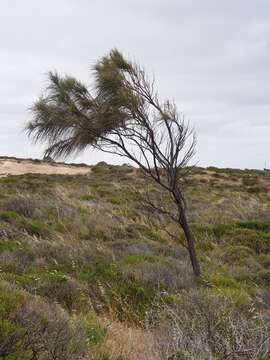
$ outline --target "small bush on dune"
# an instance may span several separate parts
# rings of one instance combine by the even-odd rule
[[[257,259],[260,264],[266,268],[269,268],[270,270],[270,254],[260,254]]]
[[[0,218],[5,221],[10,222],[14,222],[18,219],[19,215],[16,211],[2,211],[0,214]]]
[[[250,175],[246,175],[242,178],[242,182],[244,186],[253,186],[258,184],[258,178],[259,177]]]
[[[119,263],[123,276],[133,278],[147,286],[149,286],[160,291],[162,289],[172,292],[178,291],[182,289],[187,289],[195,286],[194,277],[193,277],[188,263],[171,258],[163,258],[155,256],[140,256],[130,256],[122,259]]]
[[[69,278],[60,272],[56,271],[46,271],[42,272],[36,272],[27,274],[17,275],[8,274],[4,275],[4,279],[9,279],[9,281],[14,283],[21,288],[27,290],[29,293],[41,296],[48,301],[52,302],[56,302],[60,304],[64,308],[70,312],[76,309],[80,309],[84,307],[84,298],[87,294],[87,290],[82,284],[78,283],[75,279]]]
[[[224,250],[224,254],[223,252],[222,259],[226,262],[232,264],[234,263],[241,264],[241,262],[247,260],[255,254],[253,250],[249,247],[248,247],[241,245],[228,245]]]
[[[241,222],[237,223],[237,226],[241,228],[254,230],[266,232],[270,232],[270,223],[262,222],[258,222],[252,221],[254,222],[248,221],[250,222]]]
[[[257,253],[266,253],[270,251],[270,240],[269,223],[245,222],[241,223],[225,224],[220,224],[213,226],[212,231],[218,242],[223,242],[235,245],[239,245],[248,247],[253,250]]]
[[[22,219],[22,220],[19,225],[20,227],[30,235],[41,236],[39,237],[44,237],[48,236],[49,232],[49,229],[41,221],[29,219]]]
[[[20,241],[10,240],[0,240],[0,253],[4,251],[13,251],[20,248],[22,246]]]
[[[80,321],[84,328],[88,340],[88,344],[92,346],[95,346],[103,342],[104,339],[107,333],[106,329],[101,326],[98,322],[95,314],[93,313],[86,313],[88,314],[80,316]]]
[[[49,228],[40,221],[22,216],[18,213],[15,211],[4,211],[0,213],[0,219],[1,219],[9,224],[15,229],[20,230],[18,231],[22,230],[26,232],[30,235],[42,236],[46,237],[49,233]]]
[[[145,318],[147,311],[150,307],[155,296],[155,289],[148,285],[148,286],[141,281],[135,279],[134,276],[128,277],[130,276],[124,277],[118,267],[114,264],[109,264],[104,261],[100,260],[92,267],[85,268],[78,274],[78,278],[89,286],[91,293],[98,303],[99,308],[104,307],[104,310],[108,311],[112,310],[120,321],[125,321],[138,325]]]
[[[79,359],[89,349],[89,331],[84,322],[70,318],[66,312],[56,305],[46,303],[38,298],[30,296],[13,288],[2,282],[0,285],[1,290],[0,295],[0,359],[28,360],[37,359],[60,360]]]
[[[173,304],[163,306],[160,311],[159,326],[154,331],[156,335],[160,350],[164,358],[169,359],[201,359],[206,360],[211,358],[220,359],[249,359],[268,358],[270,354],[269,332],[270,330],[268,323],[254,313],[254,309],[251,303],[245,305],[242,309],[238,306],[233,298],[209,291],[194,291],[183,293],[179,295],[178,301]],[[154,317],[158,316],[155,312]]]
[[[270,282],[270,270],[260,270],[260,271],[253,273],[255,272],[246,272],[240,275],[239,278],[240,280],[244,280],[252,282],[262,286],[269,286]]]
[[[5,209],[8,211],[14,211],[19,214],[26,217],[30,218],[34,217],[36,213],[36,209],[37,205],[35,201],[32,197],[28,196],[17,195],[16,197],[11,198],[7,201],[5,205]]]

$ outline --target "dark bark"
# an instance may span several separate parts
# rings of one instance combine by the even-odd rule
[[[199,277],[201,276],[201,272],[200,265],[198,260],[196,251],[195,246],[195,240],[191,231],[189,225],[186,214],[187,208],[187,204],[184,196],[183,191],[178,185],[176,182],[175,187],[175,188],[173,192],[173,198],[178,210],[178,216],[177,221],[180,226],[184,232],[186,240],[186,247],[188,251],[191,263],[193,270],[195,276]]]
[[[182,213],[181,216],[181,224],[180,224],[184,232],[186,239],[187,243],[187,247],[194,274],[198,277],[201,275],[201,271],[196,252],[195,247],[195,242],[191,231],[188,223],[186,217],[185,213]]]

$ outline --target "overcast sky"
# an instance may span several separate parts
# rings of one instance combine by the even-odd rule
[[[0,155],[37,158],[42,156],[42,146],[32,146],[22,131],[25,123],[30,117],[28,109],[46,85],[46,73],[51,70],[75,76],[87,84],[91,83],[90,69],[94,62],[115,46],[128,57],[136,60],[155,76],[159,92],[162,97],[173,99],[195,126],[198,138],[196,161],[202,166],[214,165],[221,167],[262,168],[266,159],[270,165],[269,140],[270,128],[270,0],[81,0],[0,0]],[[121,163],[122,159],[88,151],[81,156],[72,160],[94,163],[101,160]]]

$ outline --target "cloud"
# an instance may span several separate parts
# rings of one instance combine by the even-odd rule
[[[270,57],[270,0],[228,0],[224,1],[208,0],[201,1],[195,0],[116,0],[112,2],[101,0],[58,0],[36,1],[2,0],[0,7],[0,62],[0,154],[22,156],[41,156],[42,150],[41,146],[32,146],[21,130],[29,116],[28,108],[46,85],[46,71],[57,69],[60,73],[73,75],[91,85],[90,69],[96,59],[116,46],[130,57],[140,62],[151,73],[155,75],[160,96],[173,99],[196,127],[199,141],[197,154],[202,165],[246,167],[261,167],[268,153],[270,129],[269,115],[270,73],[269,63]],[[123,160],[98,153],[87,152],[77,160],[93,163],[102,159],[113,162]]]

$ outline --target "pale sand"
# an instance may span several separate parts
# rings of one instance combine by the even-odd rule
[[[66,164],[56,164],[58,163],[51,164],[47,162],[37,162],[29,160],[25,160],[7,159],[0,158],[0,177],[11,175],[20,175],[29,173],[40,174],[65,174],[72,175],[83,174],[87,174],[91,172],[91,168],[86,166],[77,166]]]

